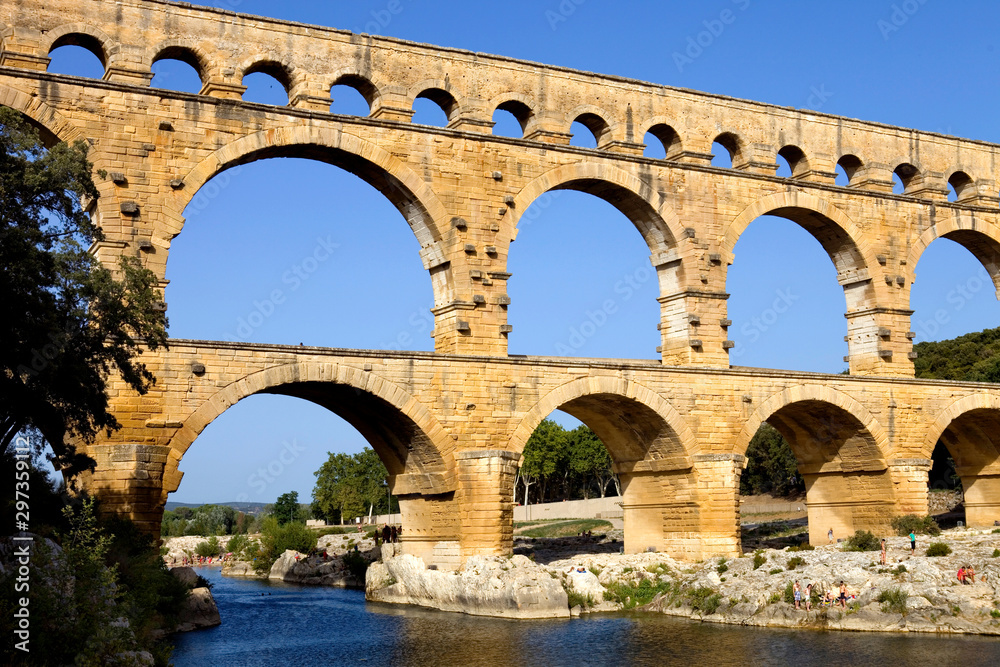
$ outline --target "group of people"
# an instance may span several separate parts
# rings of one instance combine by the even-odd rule
[[[402,528],[395,525],[390,526],[385,523],[381,531],[381,544],[392,543],[398,543],[401,533]],[[375,537],[376,545],[379,545],[379,533],[377,531]]]
[[[957,573],[957,578],[961,584],[975,584],[975,570],[971,565],[967,565],[960,568]]]
[[[833,589],[827,591],[821,599],[820,605],[825,606],[840,606],[846,609],[847,601],[857,596],[849,593],[845,582],[841,579],[836,594]],[[799,580],[795,580],[793,587],[794,609],[803,609],[808,612],[811,611],[813,586],[812,583],[807,584],[804,589],[800,585]]]

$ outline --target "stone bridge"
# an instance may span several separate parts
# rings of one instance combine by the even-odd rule
[[[385,461],[407,519],[408,549],[444,566],[472,553],[509,551],[512,480],[519,452],[535,424],[557,407],[577,416],[602,436],[625,483],[627,549],[656,548],[693,558],[738,552],[738,478],[749,436],[766,419],[791,442],[806,480],[812,532],[881,525],[893,512],[925,512],[928,460],[939,437],[954,456],[966,489],[970,524],[1000,519],[1000,392],[988,385],[913,381],[910,293],[916,265],[927,245],[943,236],[968,247],[1000,286],[1000,227],[997,220],[1000,146],[981,142],[481,54],[157,0],[20,0],[0,5],[0,102],[30,117],[49,141],[86,139],[95,166],[108,172],[88,210],[107,236],[93,251],[110,266],[120,254],[137,256],[163,279],[172,240],[183,231],[185,209],[209,179],[234,166],[271,157],[308,157],[345,168],[375,186],[399,209],[416,237],[434,294],[435,354],[415,354],[173,341],[169,350],[145,356],[159,383],[146,397],[115,388],[112,404],[125,429],[88,448],[100,465],[87,484],[156,533],[166,494],[179,484],[178,460],[200,431],[230,404],[254,392],[286,393],[312,400],[341,414],[367,437]],[[646,242],[659,285],[661,360],[654,362],[507,357],[508,260],[524,209],[548,191],[571,188],[601,197],[623,212]],[[765,214],[787,217],[811,233],[828,252],[845,295],[849,376],[833,376],[730,368],[725,286],[735,244],[750,222]],[[90,49],[106,67],[101,80],[46,73],[50,51],[68,43]],[[150,88],[152,64],[166,58],[194,66],[203,84],[199,95]],[[289,93],[286,107],[243,102],[243,76],[257,71],[273,75]],[[371,106],[367,118],[329,113],[333,85],[353,86]],[[445,128],[411,123],[417,97],[437,103],[449,119]],[[521,139],[491,135],[494,110],[510,111],[524,128]],[[569,145],[574,120],[588,127],[598,142],[593,150]],[[642,157],[647,132],[664,145],[665,160]],[[714,143],[728,151],[732,168],[711,166]],[[791,165],[790,178],[776,177],[778,155]],[[844,187],[834,182],[838,164],[850,178]],[[893,173],[905,184],[902,194],[893,194]]]

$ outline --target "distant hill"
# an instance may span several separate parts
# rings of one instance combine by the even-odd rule
[[[239,511],[250,514],[260,514],[269,503],[257,502],[238,502],[234,501],[230,502],[204,503],[189,503],[173,501],[168,501],[165,506],[165,510],[170,511],[176,510],[179,507],[195,508],[200,506],[209,504],[227,506]]]
[[[993,328],[944,341],[918,343],[913,347],[919,356],[915,361],[915,374],[917,378],[990,382],[1000,382],[1000,328]]]

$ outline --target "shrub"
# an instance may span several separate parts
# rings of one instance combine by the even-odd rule
[[[796,556],[788,560],[787,565],[787,570],[793,570],[799,566],[804,564],[805,560],[800,556]]]
[[[720,558],[716,569],[717,573],[721,575],[721,574],[725,573],[729,569],[727,564],[725,558]]]
[[[784,601],[789,604],[794,604],[794,587],[793,582],[789,581],[786,585],[782,596]]]
[[[880,540],[869,531],[865,531],[857,530],[853,536],[847,538],[843,550],[849,552],[880,551]]]
[[[306,528],[305,524],[296,522],[289,522],[280,526],[277,519],[272,516],[264,519],[261,530],[261,541],[254,566],[258,572],[268,571],[281,554],[288,550],[293,550],[306,553],[315,548],[318,538],[316,533]]]
[[[1000,548],[995,548],[993,552],[992,553],[991,557],[996,558],[1000,557]]]
[[[759,550],[754,553],[753,566],[754,571],[759,568],[766,562],[766,558],[761,550]]]
[[[780,568],[776,568],[769,570],[769,575],[779,574],[783,572],[784,571]]]
[[[218,556],[221,550],[217,537],[213,536],[208,539],[208,540],[198,543],[195,548],[196,555],[204,557],[214,557]]]
[[[354,551],[350,551],[343,556],[344,563],[353,576],[364,582],[369,563],[360,553]]]
[[[926,556],[931,557],[940,557],[949,555],[952,551],[950,547],[946,543],[940,542],[935,542],[930,544],[926,552]]]
[[[907,536],[912,532],[916,534],[925,534],[936,536],[940,534],[941,530],[934,518],[929,515],[922,517],[912,514],[892,518],[891,524],[897,535],[902,536]]]
[[[243,552],[250,543],[250,539],[244,534],[237,534],[232,537],[227,544],[226,550],[235,554],[237,558],[240,558]]]
[[[887,590],[881,591],[877,599],[881,606],[882,613],[898,613],[905,616],[907,612],[907,607],[908,593],[900,588],[893,588]]]
[[[991,617],[995,619],[1000,619],[1000,610],[994,609],[990,611],[990,613]]]
[[[786,552],[812,551],[816,548],[814,546],[808,543],[803,543],[796,546],[788,547]]]
[[[672,582],[655,581],[647,579],[643,579],[636,584],[620,582],[611,582],[606,586],[605,599],[617,602],[627,609],[645,605],[652,601],[656,595],[670,593],[674,590]]]
[[[707,587],[700,587],[690,591],[685,595],[692,608],[708,615],[715,613],[720,603],[722,598],[721,594],[717,593],[712,589]]]

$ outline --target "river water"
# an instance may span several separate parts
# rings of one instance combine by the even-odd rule
[[[416,666],[482,666],[495,667],[606,665],[687,665],[691,667],[714,667],[724,665],[818,665],[951,666],[1000,665],[1000,639],[993,638],[833,632],[752,628],[704,623],[652,614],[598,614],[570,620],[524,621],[476,617],[410,607],[367,603],[362,591],[223,578],[217,568],[202,568],[201,573],[214,584],[213,592],[224,624],[219,627],[175,636],[174,664],[178,667],[219,665],[303,667],[313,665]]]

